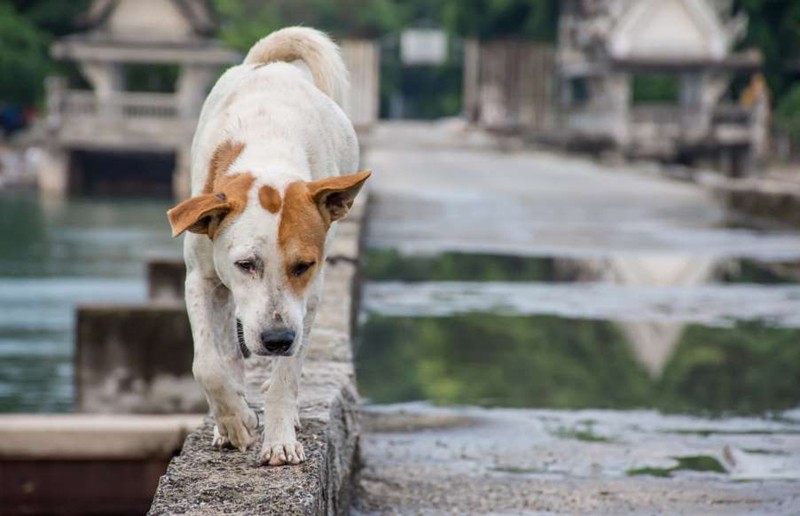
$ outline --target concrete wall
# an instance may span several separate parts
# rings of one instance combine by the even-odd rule
[[[190,327],[183,300],[185,266],[181,260],[155,260],[147,264],[149,302],[142,305],[84,305],[77,309],[75,374],[77,410],[87,413],[145,413],[149,414],[204,413],[207,409],[205,397],[193,378],[191,370],[193,347]]]
[[[77,407],[80,412],[106,413],[200,413],[206,410],[206,400],[190,374],[193,351],[190,326],[184,305],[180,303],[156,303],[139,306],[100,305],[79,307],[77,314],[76,353],[75,364]]]

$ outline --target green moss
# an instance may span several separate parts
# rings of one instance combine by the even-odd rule
[[[588,442],[612,442],[612,440],[604,436],[597,434],[593,431],[593,423],[584,424],[584,428],[571,428],[561,427],[550,433],[553,435],[561,438],[578,440]]]
[[[532,474],[543,473],[544,470],[533,468],[509,467],[496,467],[491,469],[492,471],[504,473],[524,475],[528,474]]]
[[[648,467],[631,469],[626,472],[630,476],[639,476],[644,475],[665,478],[670,478],[675,471],[691,471],[720,473],[725,474],[727,472],[721,463],[714,457],[705,455],[694,456],[671,457],[677,461],[677,465],[667,468],[662,468]]]

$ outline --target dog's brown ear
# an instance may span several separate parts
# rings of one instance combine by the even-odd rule
[[[177,237],[185,231],[201,234],[206,234],[212,239],[222,219],[232,210],[232,204],[222,192],[217,194],[204,194],[193,197],[179,204],[167,212],[172,231],[172,236]]]
[[[352,206],[356,196],[361,189],[364,183],[371,176],[371,171],[366,170],[353,174],[339,176],[313,181],[308,184],[309,191],[314,201],[323,215],[330,223],[346,216]]]

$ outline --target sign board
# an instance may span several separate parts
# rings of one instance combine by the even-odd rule
[[[406,65],[439,65],[444,64],[447,58],[447,38],[445,32],[440,29],[426,29],[417,28],[404,30],[401,35],[400,48],[401,62]]]

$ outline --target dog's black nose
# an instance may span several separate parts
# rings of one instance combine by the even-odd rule
[[[262,331],[260,337],[261,343],[267,352],[275,354],[285,354],[291,347],[295,338],[295,332],[288,329],[270,329]]]

